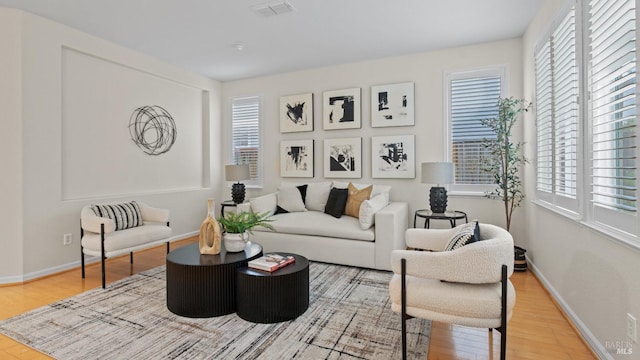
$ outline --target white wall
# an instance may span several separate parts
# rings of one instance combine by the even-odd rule
[[[508,64],[508,82],[509,95],[520,97],[522,92],[521,43],[519,39],[504,41],[357,63],[315,69],[224,83],[224,102],[223,112],[225,140],[223,150],[225,161],[229,161],[229,151],[230,145],[228,141],[229,99],[238,96],[260,95],[262,100],[265,188],[261,190],[251,189],[250,196],[274,191],[281,182],[323,181],[323,139],[346,137],[362,137],[363,177],[351,181],[393,185],[391,196],[393,200],[409,202],[412,226],[414,209],[428,208],[428,186],[420,182],[420,163],[428,161],[442,161],[444,157],[444,119],[443,78],[444,72]],[[415,134],[416,156],[416,179],[371,179],[371,137],[375,136]],[[397,83],[402,82],[415,82],[415,126],[402,127],[372,128],[370,124],[371,86]],[[322,91],[361,87],[362,111],[362,128],[345,130],[322,130]],[[309,92],[314,93],[314,132],[280,134],[279,129],[279,97]],[[279,155],[281,140],[294,140],[315,139],[314,178],[280,178]],[[466,211],[470,218],[504,226],[504,217],[500,202],[483,198],[450,196],[448,208]],[[522,239],[524,210],[518,209],[515,213],[512,231],[518,241]],[[229,196],[229,189],[223,188],[223,195]],[[449,226],[444,221],[439,226]],[[350,181],[347,179],[336,179],[340,181]]]
[[[528,201],[527,206],[527,255],[547,287],[572,318],[583,334],[602,358],[640,359],[640,348],[633,343],[633,355],[615,355],[616,349],[611,343],[628,341],[626,333],[626,314],[630,313],[640,319],[640,253],[637,248],[628,247],[587,227],[578,221],[571,220]],[[524,69],[524,96],[532,100],[535,94],[533,53],[536,44],[555,18],[563,2],[547,0],[529,27],[523,39]],[[527,115],[525,119],[525,138],[527,142],[526,152],[531,159],[535,159],[535,112]],[[535,168],[529,165],[525,172],[526,190],[530,200],[535,196]]]
[[[2,127],[0,134],[0,245],[0,277],[5,276],[16,277],[21,274],[22,266],[22,248],[20,239],[22,238],[22,178],[21,149],[22,145],[21,108],[21,30],[22,17],[18,11],[0,9],[0,65],[0,107],[2,111],[0,123]]]
[[[9,126],[13,131],[9,133],[14,139],[1,145],[10,147],[2,154],[10,153],[21,161],[12,160],[8,168],[11,176],[0,181],[11,181],[1,190],[17,193],[21,200],[10,197],[11,202],[5,203],[3,194],[2,212],[16,211],[13,206],[23,209],[21,216],[12,218],[19,227],[10,226],[6,238],[10,245],[8,253],[3,246],[2,256],[20,262],[6,271],[4,261],[0,267],[0,283],[24,280],[54,271],[79,265],[79,211],[84,204],[134,199],[171,210],[171,221],[174,234],[183,236],[197,230],[206,213],[206,197],[218,197],[217,191],[221,188],[220,154],[210,143],[220,144],[220,106],[221,84],[208,78],[190,73],[127,49],[31,14],[0,9],[0,15],[9,18],[11,24],[22,19],[21,31],[2,31],[2,36],[9,36],[14,49],[21,49],[21,61],[15,61],[0,70],[11,75],[12,87],[0,86],[1,92],[8,91],[14,100],[9,108],[13,115]],[[138,180],[133,181],[131,188],[119,187],[117,195],[109,195],[90,193],[80,200],[65,200],[63,193],[63,115],[63,51],[66,47],[115,64],[124,64],[135,73],[139,72],[178,83],[207,94],[201,103],[211,105],[193,111],[203,117],[193,121],[201,124],[202,130],[182,132],[182,141],[201,144],[196,167],[208,173],[200,175],[201,186],[177,190],[162,186],[151,191],[140,191]],[[140,99],[155,90],[153,81],[149,81],[146,90],[143,85],[135,96]],[[159,157],[148,161],[161,161],[174,171],[181,171],[176,161],[166,161]],[[73,233],[73,246],[62,246],[62,238],[64,233]],[[128,135],[114,141],[113,146],[132,146]],[[117,158],[96,159],[117,171]],[[89,138],[93,135],[79,130],[66,135]],[[141,83],[138,78],[135,82],[138,87]],[[1,21],[3,29],[8,23]],[[16,79],[22,78],[21,85]],[[3,225],[7,218],[2,217]]]

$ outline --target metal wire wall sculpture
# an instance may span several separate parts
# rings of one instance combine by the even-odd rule
[[[175,123],[172,117],[164,108],[156,105],[152,106],[143,106],[136,109],[130,117],[129,126],[130,135],[135,144],[147,154],[152,155],[160,155],[169,151],[175,142],[177,134]]]

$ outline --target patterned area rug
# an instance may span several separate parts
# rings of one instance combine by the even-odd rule
[[[391,311],[388,286],[391,274],[386,272],[312,262],[310,266],[310,307],[303,315],[293,321],[271,324],[258,324],[247,322],[234,314],[206,319],[194,319],[177,316],[166,308],[165,266],[140,273],[109,285],[106,290],[98,288],[0,322],[0,332],[20,342],[58,359],[315,359],[401,359],[401,336],[399,315]],[[408,322],[409,359],[426,359],[431,323],[425,320],[415,319]]]

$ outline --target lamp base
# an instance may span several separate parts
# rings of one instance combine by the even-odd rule
[[[447,206],[447,193],[445,187],[431,187],[430,192],[429,198],[430,208],[433,213],[445,213]]]
[[[232,193],[232,199],[234,203],[239,204],[244,202],[245,196],[245,185],[241,183],[237,183],[233,184],[231,189]]]

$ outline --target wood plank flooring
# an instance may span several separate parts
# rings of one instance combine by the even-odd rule
[[[547,292],[531,272],[515,273],[511,279],[517,291],[517,299],[513,317],[508,326],[507,359],[544,359],[591,360],[596,358],[558,308]],[[79,268],[19,285],[0,286],[0,319],[4,319],[83,292],[101,286],[99,263],[87,266],[86,278],[82,280]],[[486,329],[478,329],[433,322],[428,360],[477,359],[499,359],[500,333],[495,331],[491,333]],[[164,245],[152,249],[135,253],[133,266],[129,262],[129,257],[125,256],[108,260],[107,267],[107,284],[133,274],[165,264],[166,249]],[[51,358],[0,334],[0,359],[49,359]],[[198,238],[192,238],[172,243],[172,249],[195,242]]]

